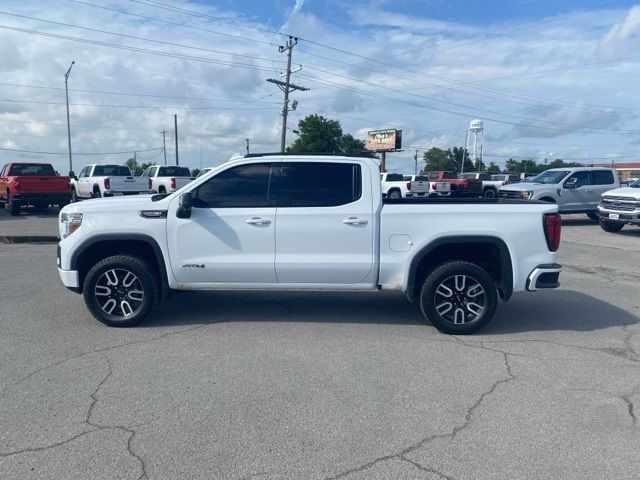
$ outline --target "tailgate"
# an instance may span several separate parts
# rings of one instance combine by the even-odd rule
[[[109,176],[110,186],[110,190],[114,192],[124,192],[128,193],[135,192],[143,192],[149,191],[148,179],[147,177],[119,176]]]
[[[427,181],[412,181],[410,190],[413,192],[418,193],[425,193],[429,192],[429,182]]]
[[[176,182],[176,189],[179,189],[183,187],[192,181],[195,178],[183,177],[177,177],[175,178]]]
[[[14,177],[19,186],[18,188],[21,193],[70,193],[69,179],[67,177],[53,176],[20,176],[18,177]]]

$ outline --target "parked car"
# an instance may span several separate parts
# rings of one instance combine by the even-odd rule
[[[487,172],[471,172],[467,173],[459,174],[457,177],[472,180],[480,180],[482,183],[482,196],[486,198],[497,198],[499,188],[504,185],[504,181],[500,180],[493,180],[491,174]]]
[[[100,321],[113,326],[133,326],[149,314],[169,290],[238,289],[360,291],[394,290],[404,292],[410,300],[418,302],[425,318],[444,333],[471,334],[491,320],[499,299],[508,300],[513,292],[557,287],[561,266],[555,263],[560,240],[560,220],[556,205],[487,202],[483,199],[383,200],[377,162],[373,159],[331,156],[256,155],[229,162],[186,186],[180,195],[132,197],[68,205],[60,214],[57,266],[63,285],[84,296],[89,311]],[[474,208],[451,209],[452,203],[474,202]]]
[[[407,181],[403,175],[398,173],[385,173],[380,174],[382,189],[382,195],[388,198],[397,199],[406,197],[407,191]]]
[[[70,192],[69,177],[61,176],[56,172],[51,164],[45,163],[23,162],[12,162],[5,165],[0,171],[0,207],[8,207],[10,214],[16,216],[20,214],[21,207],[29,205],[42,210],[50,205],[58,205],[60,209],[70,202]]]
[[[134,177],[128,166],[116,164],[91,164],[84,167],[78,176],[71,179],[71,197],[73,202],[83,199],[95,198],[126,195],[136,195],[142,193],[151,193],[148,178]]]
[[[620,187],[618,177],[614,169],[609,168],[587,167],[577,167],[573,168],[559,168],[546,170],[535,177],[528,182],[506,185],[500,188],[498,195],[502,198],[533,200],[539,200],[551,203],[557,204],[560,213],[586,213],[588,217],[594,220],[598,220],[597,207],[601,196],[605,191]]]
[[[191,172],[187,167],[173,166],[150,166],[140,175],[149,179],[148,188],[154,193],[165,194],[172,193],[186,185],[196,177],[191,177]]]
[[[640,226],[640,178],[630,185],[625,187],[607,191],[601,196],[601,200],[598,206],[599,221],[602,229],[608,232],[617,232],[621,230],[625,224]]]
[[[428,176],[430,182],[447,182],[451,184],[451,195],[458,197],[478,197],[482,196],[482,180],[463,178],[459,178],[454,171],[431,171],[424,174]]]

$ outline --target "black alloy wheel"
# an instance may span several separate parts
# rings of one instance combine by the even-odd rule
[[[160,298],[160,291],[155,274],[145,261],[136,257],[121,255],[106,258],[99,262],[88,272],[83,285],[83,293],[87,306],[95,318],[108,325],[121,327],[135,325],[145,318]]]
[[[487,272],[476,264],[464,261],[451,261],[437,267],[425,278],[420,295],[420,304],[424,317],[441,332],[452,334],[468,334],[477,331],[489,322],[494,315],[497,304],[497,288],[495,282]]]

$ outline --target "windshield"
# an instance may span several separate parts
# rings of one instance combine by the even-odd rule
[[[131,172],[127,166],[119,165],[97,165],[94,169],[93,176],[132,176]]]
[[[549,170],[544,172],[543,172],[529,180],[527,180],[528,182],[542,184],[557,184],[571,172],[569,171],[561,170],[559,171],[555,170],[553,171]]]
[[[157,177],[191,177],[190,170],[186,167],[168,166],[166,167],[160,167]]]
[[[52,166],[48,164],[13,164],[8,174],[10,176],[43,176],[56,175],[56,174]]]
[[[637,180],[629,185],[630,187],[635,188],[640,188],[640,179]]]

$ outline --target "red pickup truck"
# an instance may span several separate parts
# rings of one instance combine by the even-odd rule
[[[4,166],[0,172],[0,207],[7,205],[11,215],[19,215],[22,206],[31,205],[37,208],[45,208],[50,205],[57,205],[61,208],[70,202],[70,187],[69,178],[58,174],[51,164],[27,162],[12,162]]]
[[[425,173],[430,182],[446,182],[451,184],[451,196],[468,197],[481,197],[483,193],[482,185],[482,181],[473,179],[463,178],[459,178],[455,172],[451,171],[431,171]]]

